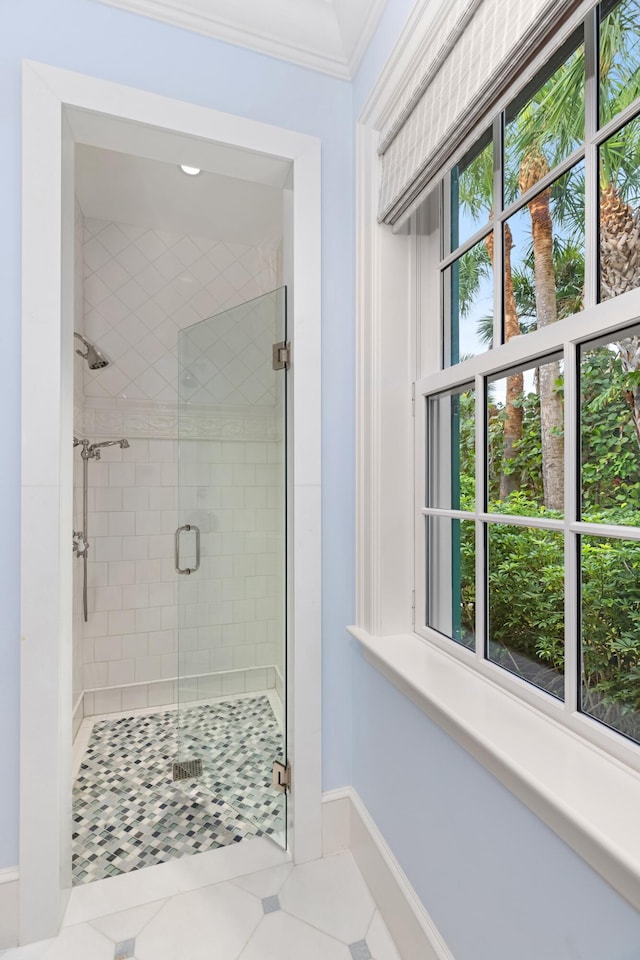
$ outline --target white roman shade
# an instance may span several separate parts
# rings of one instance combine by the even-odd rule
[[[398,226],[406,219],[422,195],[442,172],[455,151],[469,133],[470,128],[480,120],[541,43],[564,25],[571,14],[586,11],[592,3],[575,0],[445,0],[445,8],[414,74],[416,83],[409,87],[400,107],[383,133],[379,150],[382,160],[382,174],[379,221]]]

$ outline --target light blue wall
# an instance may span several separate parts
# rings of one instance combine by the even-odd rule
[[[87,0],[19,0],[4,6],[0,38],[0,180],[2,223],[0,231],[0,408],[2,412],[0,490],[3,512],[0,556],[0,869],[18,863],[19,523],[20,439],[19,408],[20,322],[20,59],[36,60],[315,135],[322,140],[323,311],[323,349],[328,360],[323,367],[323,433],[324,489],[323,495],[324,779],[326,789],[350,782],[350,712],[351,654],[343,626],[353,621],[353,366],[354,242],[352,89],[350,84]]]
[[[457,960],[636,960],[640,955],[640,915],[506,789],[360,656],[354,668],[354,785]]]
[[[355,651],[353,666],[353,783],[457,960],[638,960],[640,956],[640,915],[521,803]],[[412,0],[389,0],[384,18],[354,83],[354,122],[413,6]]]

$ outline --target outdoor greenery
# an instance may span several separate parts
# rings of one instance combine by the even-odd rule
[[[487,527],[488,615],[488,657],[556,696],[563,697],[564,647],[564,537],[561,530],[494,522]],[[580,544],[581,568],[582,710],[640,742],[640,542],[621,538],[583,535]],[[533,370],[509,374],[489,386],[487,476],[489,513],[561,520],[564,508],[563,369],[554,357]],[[581,520],[593,523],[640,527],[640,335],[583,350],[580,360]],[[504,227],[504,337],[505,341],[582,310],[585,256],[584,167],[581,163],[533,197]],[[508,203],[530,189],[584,138],[584,45],[575,46],[525,103],[508,110],[505,141],[505,193]],[[631,120],[600,148],[600,295],[603,300],[640,286],[640,120]],[[606,5],[600,27],[600,111],[604,123],[640,96],[640,0]],[[459,260],[456,289],[458,316],[474,317],[480,340],[491,343],[494,318],[478,316],[478,292],[493,279],[494,239],[491,233]],[[472,218],[479,227],[492,203],[492,152],[489,144],[456,173],[453,217]],[[456,402],[456,455],[459,459],[453,505],[469,511],[475,509],[474,393],[462,393]],[[458,639],[470,646],[475,630],[475,561],[474,524],[453,520],[460,543],[459,595],[453,597],[461,622]]]

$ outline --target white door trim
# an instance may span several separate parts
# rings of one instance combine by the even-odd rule
[[[294,576],[291,583],[289,673],[293,695],[289,702],[289,755],[295,772],[291,848],[298,863],[321,855],[320,648],[320,328],[321,267],[320,141],[314,137],[37,63],[23,63],[22,258],[22,492],[21,609],[20,944],[56,935],[70,890],[71,737],[72,446],[73,220],[73,134],[65,116],[70,107],[93,112],[92,127],[121,120],[283,158],[293,163],[293,248],[292,332],[295,349],[291,379],[293,399],[293,534]]]

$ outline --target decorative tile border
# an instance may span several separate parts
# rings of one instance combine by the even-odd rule
[[[104,399],[96,398],[81,411],[77,411],[75,421],[77,430],[94,438],[120,436],[144,438],[175,439],[180,436],[190,439],[225,440],[242,440],[276,442],[282,440],[281,419],[273,407],[247,407],[234,409],[223,405],[219,408],[193,406],[179,412],[176,404],[165,404],[145,401]]]

